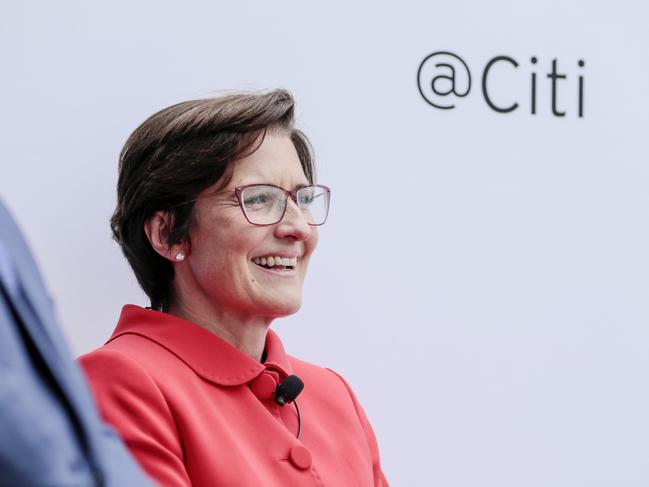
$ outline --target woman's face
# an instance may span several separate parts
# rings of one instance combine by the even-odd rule
[[[249,184],[268,183],[290,190],[309,183],[303,172],[297,153],[288,135],[268,133],[259,148],[252,154],[233,163],[230,183],[215,195],[208,188],[195,204],[195,222],[190,233],[191,247],[184,263],[191,276],[192,292],[201,294],[201,298],[217,309],[244,316],[278,317],[295,313],[301,305],[302,286],[310,257],[318,241],[317,229],[308,225],[297,206],[289,199],[284,217],[277,224],[266,226],[254,226],[247,221],[234,194],[234,188]],[[297,265],[291,270],[268,269],[253,262],[262,257],[297,258]]]

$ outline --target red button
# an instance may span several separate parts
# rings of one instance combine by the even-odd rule
[[[303,470],[307,469],[311,466],[312,460],[311,455],[307,448],[300,445],[295,445],[291,450],[289,456],[291,463],[296,467]]]
[[[268,399],[272,397],[274,393],[277,386],[277,380],[272,373],[264,371],[252,381],[250,385],[251,388],[256,397],[260,399]]]

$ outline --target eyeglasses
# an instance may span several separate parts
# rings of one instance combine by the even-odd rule
[[[286,211],[289,196],[299,208],[309,225],[316,226],[324,224],[328,216],[330,197],[330,188],[323,185],[310,185],[301,187],[293,191],[289,191],[277,186],[266,184],[252,184],[235,188],[235,194],[246,219],[250,223],[256,225],[272,225],[281,221]]]

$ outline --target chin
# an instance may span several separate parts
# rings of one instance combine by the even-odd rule
[[[301,298],[296,298],[298,299],[290,300],[275,301],[273,302],[267,303],[266,310],[267,310],[264,314],[275,317],[283,317],[291,315],[296,313],[301,307]]]

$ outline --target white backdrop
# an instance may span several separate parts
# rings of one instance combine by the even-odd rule
[[[26,0],[0,6],[0,36],[2,116],[0,120],[0,194],[27,232],[53,294],[71,347],[77,355],[100,345],[111,334],[122,303],[147,304],[110,234],[107,222],[113,209],[117,154],[129,133],[150,114],[170,104],[228,89],[287,87],[298,100],[298,122],[315,144],[320,181],[333,187],[332,212],[311,265],[302,312],[275,324],[291,354],[341,371],[354,387],[376,428],[386,473],[394,486],[482,487],[649,486],[649,329],[649,199],[646,133],[649,126],[648,9],[643,2],[457,0],[453,2],[183,2],[37,2]],[[417,71],[426,55],[445,50],[462,57],[472,75],[472,91],[449,111],[431,107],[419,93]],[[494,56],[509,56],[520,65],[499,61],[488,74],[488,94],[499,107],[519,101],[519,109],[503,115],[487,107],[481,92],[482,69]],[[557,110],[567,112],[563,118],[551,114],[552,59],[557,59]],[[537,73],[536,115],[530,114],[531,73]],[[583,81],[583,117],[577,113],[579,75]],[[448,89],[450,81],[440,80],[437,91]]]

